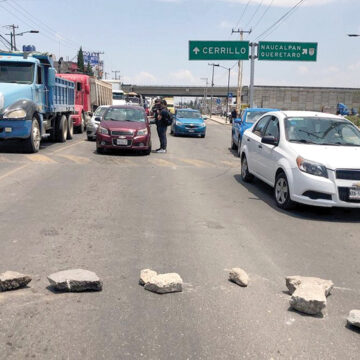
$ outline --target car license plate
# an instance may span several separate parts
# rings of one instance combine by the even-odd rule
[[[360,200],[360,189],[356,188],[350,188],[349,191],[349,199],[356,200]]]
[[[190,132],[194,132],[196,130],[191,129],[187,130]]]
[[[126,139],[117,139],[117,145],[127,145],[128,144],[128,140]]]
[[[5,132],[9,133],[12,132],[12,128],[10,127],[5,127]]]

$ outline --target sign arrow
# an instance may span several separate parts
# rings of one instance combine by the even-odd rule
[[[198,52],[200,52],[200,49],[197,47],[196,46],[193,50],[193,51],[197,56]]]

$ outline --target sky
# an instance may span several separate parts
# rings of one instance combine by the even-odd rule
[[[119,70],[122,82],[140,85],[204,85],[206,77],[210,83],[212,67],[205,61],[188,61],[188,40],[239,40],[239,34],[231,34],[232,29],[252,30],[251,34],[244,34],[244,40],[254,41],[278,41],[318,42],[317,62],[255,61],[255,85],[293,86],[360,87],[360,37],[348,37],[349,32],[360,34],[360,0],[304,0],[274,27],[271,27],[301,0],[0,0],[0,34],[7,38],[8,29],[2,26],[12,24],[19,25],[17,31],[40,30],[39,34],[28,33],[17,37],[17,46],[33,44],[40,51],[46,51],[65,58],[76,60],[77,51],[81,45],[84,50],[105,52],[102,56],[109,79],[115,77],[112,71]],[[225,69],[215,68],[214,85],[226,85],[228,73]],[[237,66],[235,61],[222,61],[220,65],[233,68],[231,72],[231,86],[237,85]],[[250,75],[250,61],[243,61],[243,84],[248,86]]]

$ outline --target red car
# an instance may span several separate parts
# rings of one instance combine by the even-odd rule
[[[130,105],[124,105],[122,106],[110,106],[104,114],[96,134],[96,149],[98,153],[103,153],[107,149],[128,149],[140,151],[147,155],[151,154],[151,136],[150,125],[143,107]]]

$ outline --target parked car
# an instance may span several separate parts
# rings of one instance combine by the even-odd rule
[[[231,149],[238,150],[237,153],[238,157],[240,154],[241,142],[243,134],[245,130],[251,128],[252,126],[261,116],[270,111],[276,111],[279,109],[263,108],[247,108],[241,111],[240,117],[235,119],[232,124],[231,143]]]
[[[97,129],[102,119],[104,114],[109,106],[110,105],[105,105],[103,106],[99,106],[94,113],[87,125],[87,138],[90,142],[90,140],[94,140],[96,139],[96,135]]]
[[[347,207],[360,208],[360,131],[355,125],[343,117],[319,112],[281,111],[267,113],[261,117],[252,128],[245,131],[241,147],[241,177],[246,182],[252,180],[254,176],[275,188],[274,194],[276,203],[280,208],[289,209],[297,203],[327,207]]]
[[[199,136],[204,138],[206,134],[206,125],[203,118],[201,114],[198,110],[190,109],[179,109],[176,110],[174,119],[172,123],[170,132],[175,136],[180,135],[186,135]]]
[[[149,155],[151,152],[151,134],[149,122],[146,115],[143,107],[132,105],[124,105],[122,106],[111,106],[107,108],[98,127],[96,134],[96,149],[98,153],[102,153],[107,149],[127,149],[141,151],[145,154]]]

